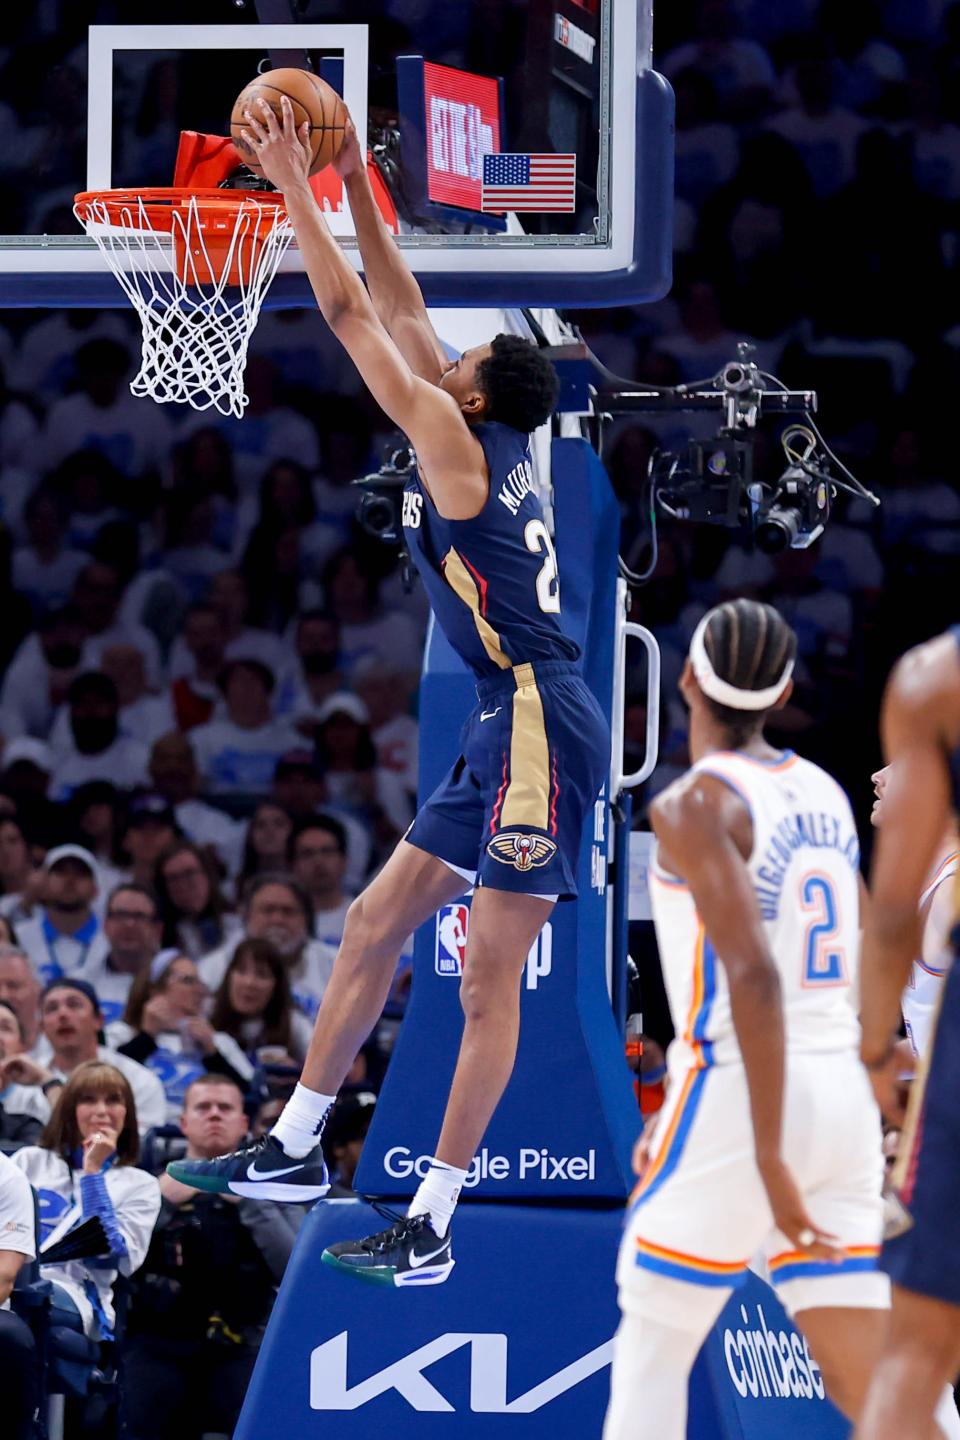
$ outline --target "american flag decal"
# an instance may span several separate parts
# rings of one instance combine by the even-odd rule
[[[481,212],[527,212],[550,213],[571,212],[575,210],[576,154],[546,154],[488,153],[483,156]]]

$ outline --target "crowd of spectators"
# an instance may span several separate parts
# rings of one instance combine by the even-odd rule
[[[259,321],[247,369],[248,410],[241,422],[156,406],[129,395],[137,326],[125,311],[7,311],[0,325],[0,1143],[43,1194],[48,1231],[72,1196],[107,1218],[111,1253],[96,1272],[100,1306],[91,1308],[85,1273],[61,1276],[60,1322],[95,1338],[110,1333],[114,1282],[132,1289],[125,1343],[136,1400],[125,1419],[131,1439],[230,1430],[300,1215],[186,1191],[160,1174],[173,1146],[213,1156],[268,1126],[299,1071],[351,899],[384,861],[412,818],[417,779],[416,689],[427,614],[422,590],[405,591],[392,553],[357,530],[349,482],[375,464],[389,429],[315,311],[268,312]],[[658,634],[665,662],[661,762],[649,789],[664,785],[687,764],[685,719],[672,696],[690,635],[704,609],[732,594],[772,600],[797,629],[801,645],[795,695],[776,733],[837,773],[866,812],[880,689],[893,657],[946,623],[960,535],[960,502],[945,419],[960,370],[952,306],[960,262],[960,5],[921,0],[690,0],[656,7],[656,56],[677,94],[676,285],[667,300],[639,309],[581,312],[575,317],[601,359],[616,373],[653,384],[705,380],[749,340],[763,369],[821,394],[820,422],[838,453],[884,502],[880,509],[841,495],[828,532],[813,549],[761,556],[743,535],[661,521],[656,579],[634,595],[635,614]],[[103,16],[49,2],[19,17],[15,47],[0,51],[0,118],[21,143],[4,148],[0,230],[73,228],[65,203],[82,178],[82,25]],[[688,418],[611,426],[604,456],[621,505],[624,556],[635,570],[649,558],[648,458],[686,438]],[[326,1136],[340,1195],[348,1190],[407,989],[404,959],[384,1019],[358,1056]],[[169,123],[170,63],[158,63],[137,132],[137,167]],[[639,675],[627,705],[626,748],[643,748],[645,714]],[[777,436],[760,431],[756,453],[766,474],[777,474]],[[106,1171],[90,1137],[113,1132],[119,1161]],[[0,1322],[0,1367],[18,1341]],[[400,1],[389,7],[394,24],[413,23]],[[43,73],[46,83],[27,93],[26,74]]]

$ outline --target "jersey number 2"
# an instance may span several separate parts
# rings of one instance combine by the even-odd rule
[[[839,911],[836,892],[831,880],[825,875],[814,873],[805,877],[801,886],[802,909],[811,915],[806,930],[804,948],[804,986],[839,986],[847,983],[844,950],[838,941]]]
[[[534,518],[527,523],[524,530],[524,539],[527,549],[535,554],[545,553],[544,562],[537,576],[536,589],[539,608],[546,613],[560,613],[560,603],[558,569],[555,551],[545,524],[540,518]]]

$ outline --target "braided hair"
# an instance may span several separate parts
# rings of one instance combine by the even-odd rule
[[[705,649],[717,677],[742,690],[762,690],[776,684],[788,662],[795,657],[797,645],[796,635],[779,613],[769,605],[742,598],[719,605],[711,614],[704,636]],[[727,732],[734,748],[742,747],[763,724],[769,711],[741,711],[723,705],[707,696],[703,696],[711,713]]]

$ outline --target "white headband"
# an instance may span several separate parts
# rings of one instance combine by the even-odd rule
[[[180,958],[183,952],[175,948],[167,948],[159,952],[150,963],[150,978],[153,983],[157,983],[176,959]]]
[[[716,675],[705,647],[705,634],[712,612],[708,612],[700,621],[691,640],[689,655],[695,677],[703,693],[718,703],[732,709],[744,711],[758,711],[769,709],[781,695],[793,672],[795,660],[789,659],[777,683],[762,690],[747,690],[736,687]]]

